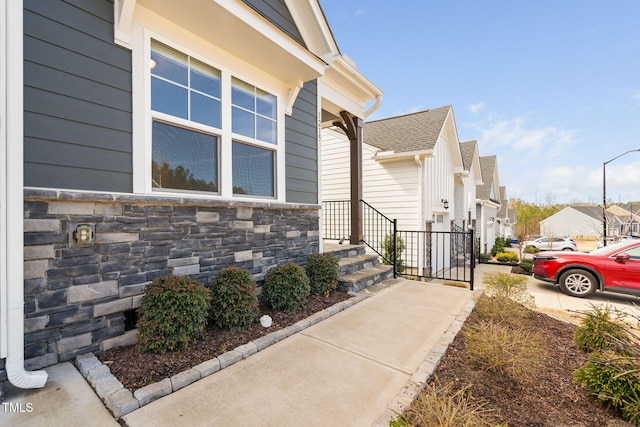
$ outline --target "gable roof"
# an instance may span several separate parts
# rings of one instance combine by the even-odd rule
[[[473,157],[477,150],[477,140],[470,140],[472,141],[460,142],[460,149],[462,157],[464,169],[466,170],[470,170],[472,165]]]
[[[481,167],[481,171],[484,183],[476,187],[476,197],[481,200],[491,200],[491,190],[494,185],[494,175],[497,163],[497,158],[494,154],[490,156],[483,156],[479,158]],[[494,193],[494,197],[499,197],[499,194]],[[493,201],[499,202],[499,200],[493,199]]]
[[[597,206],[582,205],[578,206],[572,206],[574,205],[568,207],[597,220],[602,222],[602,208]]]
[[[443,129],[452,107],[448,105],[443,107],[374,121],[366,122],[363,128],[363,138],[365,143],[384,151],[393,151],[397,153],[426,150],[434,148]]]
[[[507,201],[506,200],[506,187],[504,186],[500,186],[499,189],[500,199],[502,203],[497,213],[498,217],[501,218],[508,218],[508,211],[507,204],[503,202]]]

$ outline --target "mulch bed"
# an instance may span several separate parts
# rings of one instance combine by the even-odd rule
[[[213,358],[217,356],[272,332],[285,328],[339,302],[351,298],[345,292],[335,292],[329,297],[309,296],[305,307],[292,315],[273,311],[265,304],[260,304],[260,316],[265,315],[271,316],[273,320],[272,326],[265,328],[258,323],[254,324],[247,330],[240,332],[233,332],[207,327],[205,339],[192,344],[187,350],[160,354],[140,352],[136,345],[111,349],[99,355],[98,359],[104,364],[108,365],[112,373],[127,389],[134,391],[149,384],[163,380]]]

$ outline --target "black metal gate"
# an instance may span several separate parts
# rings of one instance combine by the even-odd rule
[[[475,261],[474,254],[474,234],[473,229],[465,230],[455,225],[452,231],[408,231],[398,230],[396,236],[396,245],[397,253],[396,272],[398,276],[420,280],[441,279],[469,283],[470,289],[473,290]]]
[[[399,276],[419,280],[441,279],[469,283],[470,289],[474,289],[475,250],[473,229],[466,230],[454,224],[451,231],[407,231],[397,230],[397,221],[387,217],[362,200],[363,207],[363,243],[380,256],[385,264],[394,265],[394,277]],[[350,228],[349,201],[323,201],[323,238],[339,240],[341,243],[348,238]]]

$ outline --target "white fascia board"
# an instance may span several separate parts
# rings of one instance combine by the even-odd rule
[[[334,60],[325,72],[325,76],[321,79],[322,85],[322,93],[323,97],[337,105],[340,110],[345,110],[363,119],[373,112],[372,108],[366,109],[367,102],[375,101],[374,108],[378,106],[382,97],[383,92],[372,83],[361,73],[356,69],[354,63],[341,56]],[[339,111],[330,111],[334,114],[339,113]],[[350,105],[355,107],[348,107]]]
[[[427,150],[412,151],[406,152],[396,153],[392,151],[377,152],[373,157],[372,155],[372,160],[376,161],[380,163],[393,161],[397,161],[410,159],[417,160],[422,160],[425,158],[433,156],[433,149],[429,149]]]
[[[332,62],[340,53],[321,6],[317,0],[304,1],[298,0],[285,0],[285,3],[288,8],[307,47],[311,52],[328,63]]]
[[[293,89],[303,82],[316,79],[324,74],[327,63],[298,43],[240,0],[191,0],[188,8],[183,3],[172,0],[116,0],[114,7],[115,18],[114,27],[116,43],[131,49],[130,43],[137,13],[141,8],[146,9],[184,29],[203,40],[234,54],[238,58],[263,70]]]

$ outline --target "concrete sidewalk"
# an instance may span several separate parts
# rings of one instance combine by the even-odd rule
[[[221,371],[126,415],[123,419],[129,427],[190,425],[295,426],[327,426],[344,425],[355,426],[388,425],[398,400],[404,400],[403,389],[412,394],[413,383],[424,382],[463,322],[459,314],[471,312],[474,293],[466,289],[395,279],[394,284],[362,302]]]
[[[411,402],[421,384],[429,377],[473,307],[475,293],[466,289],[401,279],[393,279],[363,291],[369,298],[218,372],[128,414],[120,421],[131,427],[150,426],[215,426],[219,425],[270,426],[302,425],[317,426],[347,425],[352,426],[388,425],[389,420]],[[47,368],[50,378],[45,388],[37,390],[20,390],[9,387],[5,391],[6,403],[0,412],[0,425],[25,426],[118,426],[117,422],[74,366],[68,362]]]

